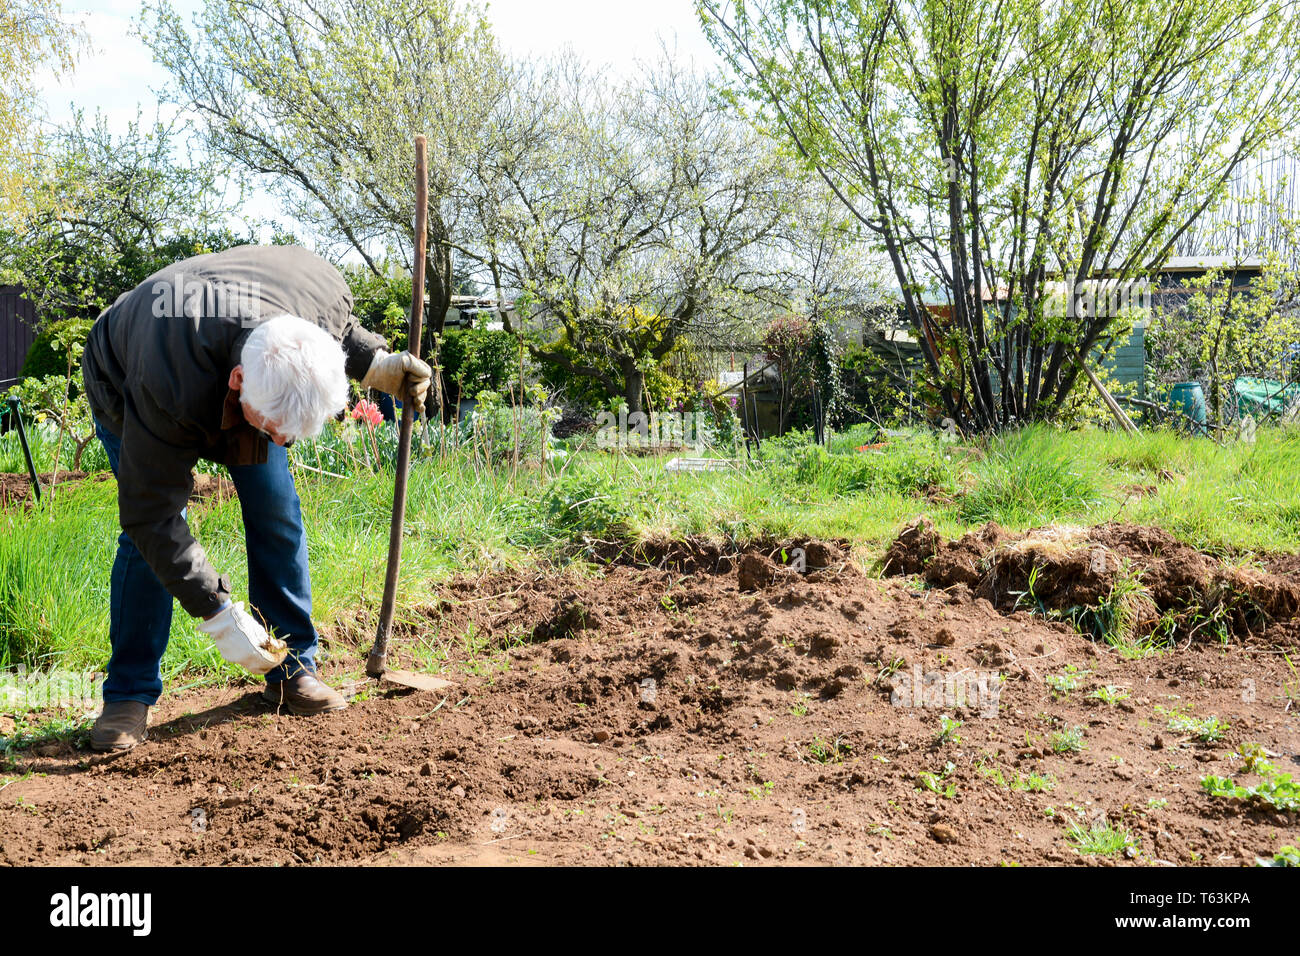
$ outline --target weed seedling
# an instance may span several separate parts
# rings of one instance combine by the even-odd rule
[[[945,785],[943,781],[955,770],[955,763],[947,762],[941,775],[927,771],[923,771],[918,774],[918,778],[921,784],[928,790],[946,798],[953,798],[957,791],[956,785],[951,783]]]
[[[1051,690],[1053,696],[1060,700],[1066,698],[1068,694],[1079,686],[1079,679],[1089,673],[1089,669],[1080,669],[1077,665],[1069,664],[1061,674],[1050,675],[1046,678],[1046,682]]]
[[[1278,810],[1300,812],[1300,785],[1295,782],[1290,774],[1279,770],[1262,757],[1262,747],[1242,748],[1248,752],[1243,761],[1243,771],[1256,774],[1261,778],[1260,783],[1249,787],[1240,785],[1230,778],[1209,775],[1202,779],[1202,787],[1209,796],[1214,797],[1256,802]]]
[[[962,738],[954,732],[963,725],[963,721],[949,717],[948,715],[941,715],[940,720],[940,730],[937,736],[937,745],[941,746],[947,743],[959,744]]]
[[[1300,849],[1294,846],[1287,845],[1281,847],[1277,853],[1269,860],[1256,858],[1256,866],[1281,867],[1300,867]]]
[[[1222,739],[1230,728],[1228,722],[1213,715],[1203,718],[1195,718],[1177,711],[1166,711],[1157,705],[1156,712],[1168,715],[1168,728],[1172,731],[1185,734],[1197,741],[1211,743]]]
[[[877,684],[881,684],[900,670],[905,663],[903,657],[896,657],[890,661],[879,665],[878,675],[876,680]]]
[[[1114,685],[1106,685],[1094,691],[1088,696],[1093,699],[1099,699],[1109,706],[1114,707],[1118,702],[1129,698],[1130,694],[1128,690],[1120,688]]]
[[[1054,775],[1032,772],[1026,776],[1016,781],[1013,785],[1013,789],[1031,792],[1049,792],[1055,787]]]
[[[1087,829],[1077,822],[1072,822],[1068,828],[1066,839],[1077,852],[1084,855],[1115,856],[1136,845],[1129,830],[1121,827],[1113,827],[1109,821],[1097,820]]]
[[[843,741],[843,737],[838,737],[832,742],[827,742],[818,736],[808,746],[808,755],[814,762],[825,764],[842,762],[846,757],[851,755],[852,749],[851,745]]]
[[[1049,740],[1051,749],[1056,753],[1078,752],[1084,750],[1082,727],[1075,726],[1051,733]]]

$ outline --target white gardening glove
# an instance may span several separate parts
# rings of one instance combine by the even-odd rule
[[[284,642],[273,637],[245,610],[242,601],[227,606],[212,618],[197,623],[197,628],[212,638],[222,657],[227,661],[241,666],[253,674],[263,675],[282,663],[288,653],[288,647]]]
[[[431,380],[432,371],[429,365],[407,351],[394,355],[380,349],[375,352],[370,366],[361,383],[364,388],[374,388],[406,402],[408,390],[416,408],[423,408]]]

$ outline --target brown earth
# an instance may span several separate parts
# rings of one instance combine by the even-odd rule
[[[0,508],[33,500],[31,493],[31,483],[29,475],[24,473],[0,473]],[[90,475],[82,471],[59,471],[57,485],[71,485],[90,480],[103,480],[111,477],[111,473],[107,472]],[[52,487],[53,472],[38,473],[43,493]]]
[[[308,720],[275,713],[248,686],[171,694],[154,713],[150,742],[125,754],[105,757],[54,739],[11,751],[0,771],[0,862],[9,864],[256,863],[998,864],[1248,864],[1300,839],[1300,816],[1205,796],[1199,781],[1208,773],[1254,782],[1228,754],[1246,743],[1262,744],[1280,770],[1300,772],[1300,683],[1281,652],[1296,660],[1295,632],[1278,626],[1226,644],[1192,640],[1167,653],[1130,661],[1068,627],[1021,611],[1003,613],[965,586],[926,590],[913,579],[870,577],[851,562],[841,544],[791,543],[735,554],[705,542],[648,545],[608,566],[532,572],[511,571],[451,582],[433,604],[405,609],[395,644],[401,667],[444,660],[461,685],[448,697],[351,684],[374,619],[366,612],[328,631],[334,659],[325,672],[338,685],[362,690],[346,712]],[[1103,819],[1132,831],[1133,857],[1081,856],[1067,842],[1067,824]],[[1168,727],[1171,711],[1226,720],[1225,739],[1206,745]],[[1057,753],[1051,735],[1077,727],[1083,750]],[[1018,788],[1033,772],[1055,781],[1047,793]],[[1054,694],[1045,679],[1072,674],[1078,688]],[[1088,695],[1109,684],[1128,696],[1109,704]],[[804,547],[807,573],[792,569],[796,547]],[[943,716],[963,721],[940,740]]]
[[[1132,632],[1141,637],[1161,627],[1201,638],[1236,637],[1294,644],[1300,634],[1300,577],[1296,573],[1300,555],[1267,556],[1264,561],[1228,562],[1193,549],[1162,529],[1114,523],[1089,528],[1054,526],[1013,535],[992,522],[953,541],[943,541],[927,518],[918,518],[900,533],[880,562],[885,574],[919,575],[931,587],[962,590],[987,600],[1005,612],[1021,608],[1078,615],[1103,609],[1114,596],[1122,596],[1133,619]]]
[[[0,508],[34,503],[29,475],[23,473],[0,473]],[[190,501],[197,502],[218,496],[225,498],[235,498],[234,483],[227,478],[200,473],[194,476],[195,482]],[[113,479],[111,471],[87,473],[83,471],[60,471],[56,486],[73,486],[88,481],[95,482]],[[52,487],[51,481],[54,476],[52,472],[39,473],[43,494]]]

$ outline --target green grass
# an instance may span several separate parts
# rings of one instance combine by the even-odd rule
[[[992,441],[985,457],[970,466],[975,485],[958,506],[958,517],[967,524],[981,524],[990,520],[1011,527],[1024,527],[1083,517],[1096,510],[1103,500],[1104,482],[1099,465],[1068,434],[1062,434],[1046,429],[1025,429]]]
[[[1050,735],[1049,742],[1053,752],[1058,753],[1080,752],[1085,748],[1082,727],[1067,727]]]
[[[33,422],[24,409],[24,420],[29,446],[36,469],[41,473],[52,471],[59,432],[51,424]],[[14,428],[0,435],[0,472],[27,474],[28,470],[18,431]],[[108,465],[106,454],[97,440],[92,440],[84,452],[81,464],[83,470],[90,471],[106,469]],[[71,469],[75,451],[75,443],[70,436],[65,435],[59,465],[61,471]],[[8,405],[0,405],[0,411],[8,412]]]
[[[1279,429],[1261,429],[1256,444],[1220,447],[1208,441],[1152,432],[1135,437],[1093,430],[1068,432],[1037,426],[980,443],[952,445],[919,430],[894,438],[880,451],[855,451],[875,436],[870,428],[834,436],[831,452],[800,445],[798,437],[764,444],[764,462],[732,472],[666,473],[663,458],[572,452],[547,469],[488,468],[464,448],[418,459],[412,472],[398,609],[427,600],[436,584],[458,572],[473,573],[581,554],[591,541],[633,542],[654,537],[696,535],[737,542],[766,537],[848,538],[865,562],[880,554],[902,525],[919,514],[928,515],[943,535],[958,535],[990,519],[1013,531],[1053,522],[1091,523],[1120,520],[1161,525],[1195,547],[1245,557],[1251,552],[1300,550],[1300,439]],[[113,481],[68,489],[42,508],[12,507],[0,512],[0,666],[102,668],[107,658],[108,582],[118,525]],[[308,535],[316,620],[325,628],[379,602],[386,554],[392,476],[349,464],[334,442],[300,442],[292,454],[304,464],[356,471],[345,480],[303,471],[296,474]],[[232,576],[237,600],[247,595],[242,526],[237,502],[209,502],[191,509],[192,527],[217,568]],[[236,677],[178,609],[163,669],[172,686]],[[0,437],[0,467],[24,471],[13,433]],[[48,436],[34,436],[39,468],[49,470]],[[1124,489],[1135,482],[1157,485],[1156,495],[1134,496]],[[88,464],[103,467],[98,443],[91,443]],[[1121,615],[1127,595],[1117,594],[1113,603]],[[339,656],[356,653],[348,646],[331,649]]]
[[[832,741],[827,741],[820,737],[815,737],[807,747],[808,755],[810,759],[817,763],[825,764],[840,763],[847,757],[852,756],[852,746],[839,737]]]
[[[1079,853],[1085,855],[1115,856],[1136,845],[1130,831],[1125,828],[1112,826],[1110,821],[1095,821],[1086,829],[1077,822],[1072,822],[1067,830],[1066,841]]]

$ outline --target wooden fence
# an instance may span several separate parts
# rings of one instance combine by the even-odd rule
[[[24,360],[35,337],[35,314],[33,304],[22,297],[22,288],[14,286],[0,286],[0,394],[17,382]]]

